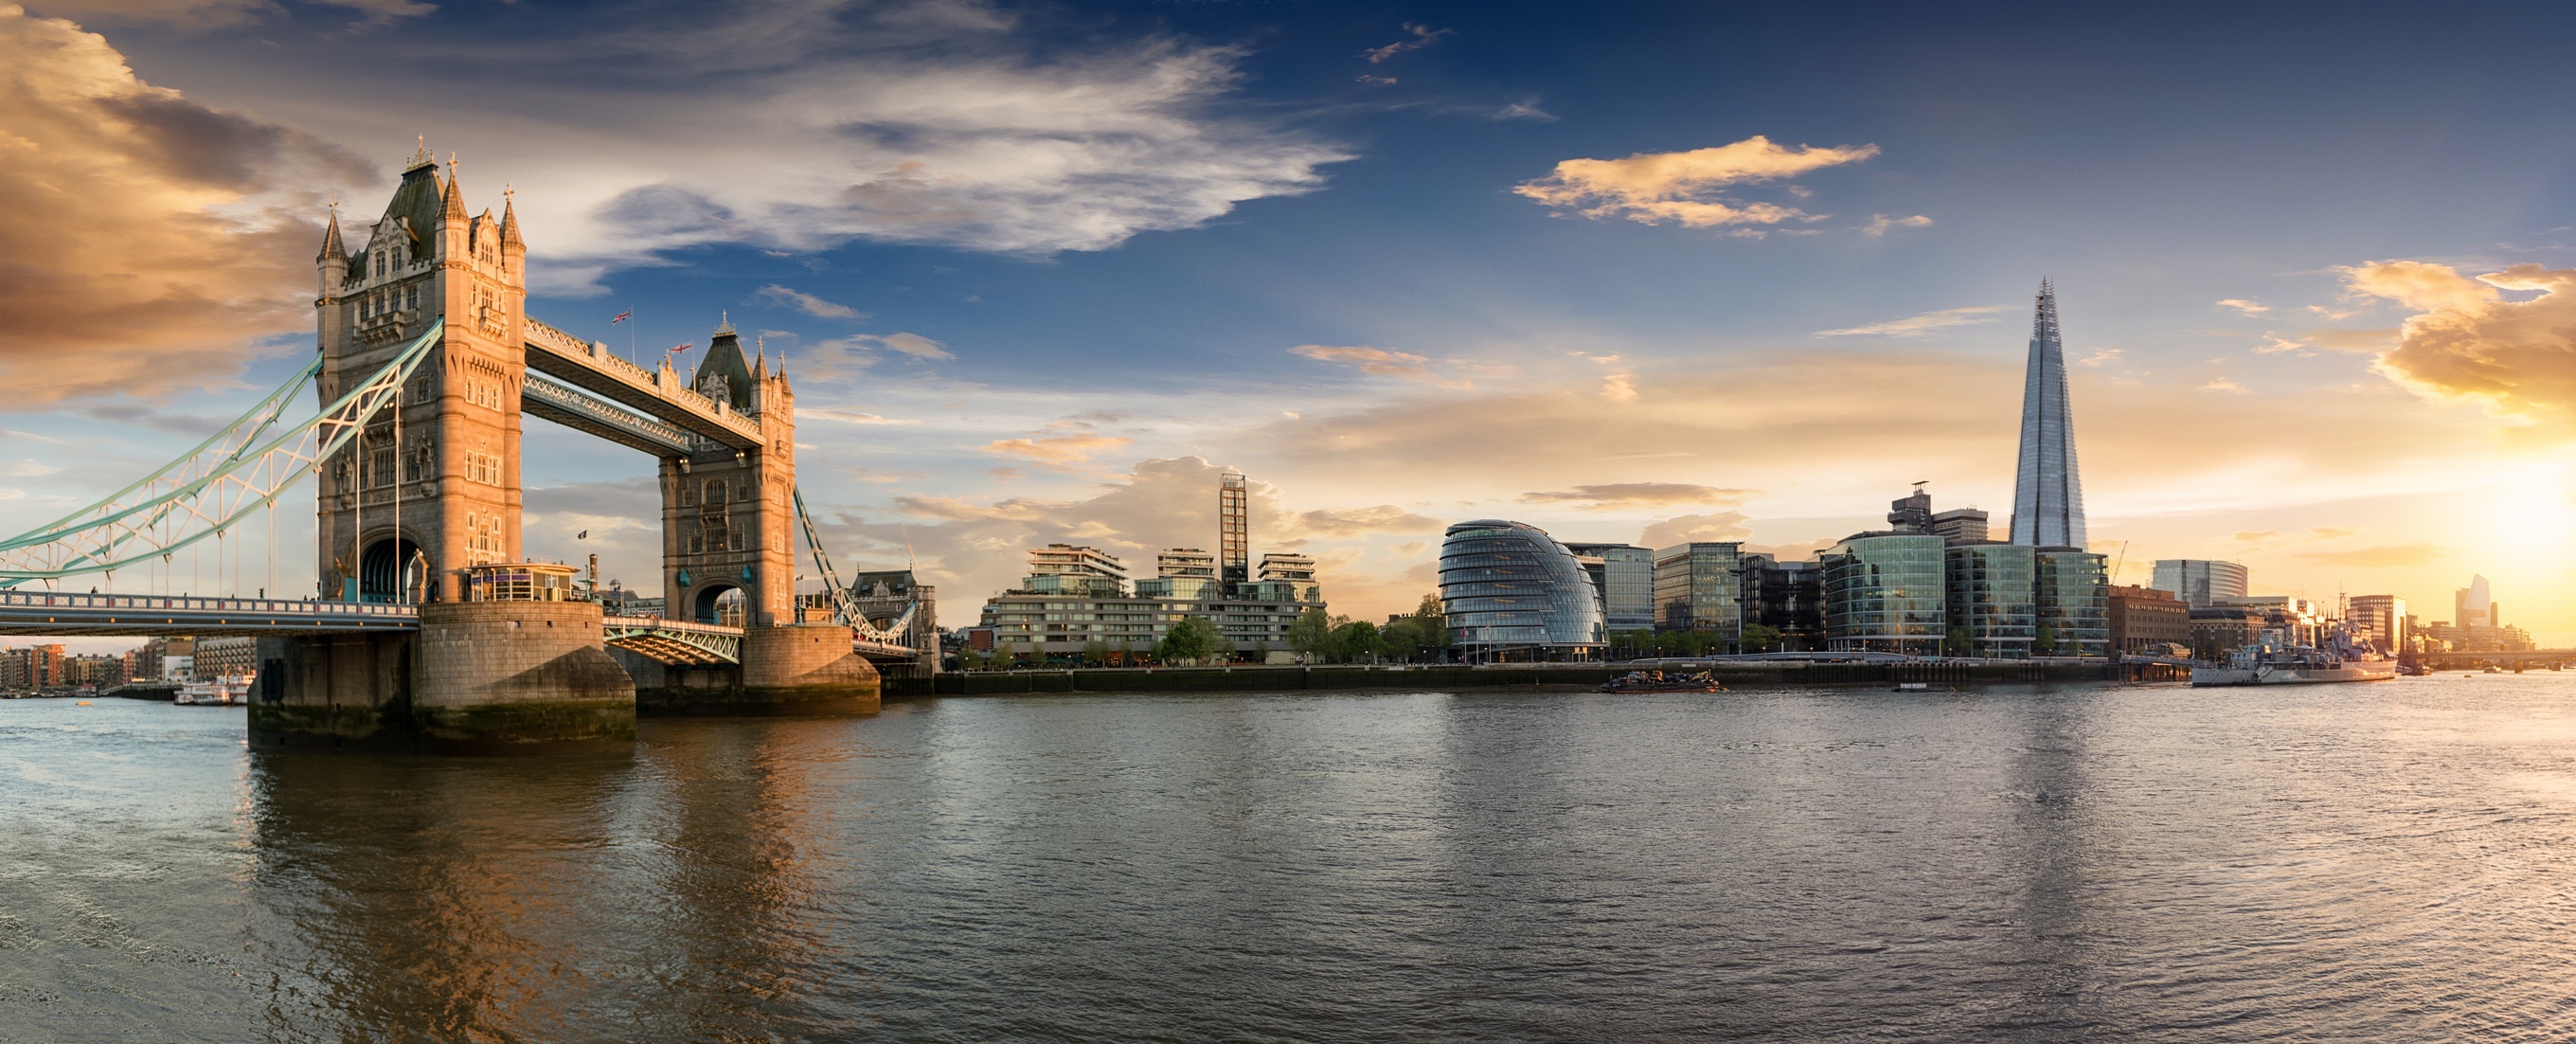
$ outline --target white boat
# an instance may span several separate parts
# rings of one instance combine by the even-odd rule
[[[174,702],[180,704],[222,706],[246,703],[248,694],[255,675],[250,673],[219,675],[211,679],[189,682],[181,686],[174,697]]]
[[[2194,687],[2328,683],[2393,680],[2397,675],[2399,663],[2380,654],[2367,639],[2355,636],[2340,627],[2330,634],[2327,648],[2251,646],[2235,650],[2226,664],[2194,666],[2190,679]]]

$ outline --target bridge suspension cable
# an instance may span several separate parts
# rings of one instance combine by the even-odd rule
[[[108,571],[165,556],[227,531],[250,512],[274,506],[276,498],[339,451],[387,406],[397,403],[405,383],[442,337],[442,319],[312,418],[271,435],[297,391],[322,371],[319,357],[228,426],[164,467],[107,497],[48,524],[0,542],[0,590],[37,580]]]
[[[859,639],[902,645],[909,645],[908,632],[919,606],[916,600],[901,615],[881,627],[872,624],[858,608],[856,592],[842,585],[830,560],[798,487],[792,491],[795,510],[817,569],[832,599],[835,622],[851,626]]]

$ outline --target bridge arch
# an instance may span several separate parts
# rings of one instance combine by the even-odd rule
[[[746,594],[740,586],[725,582],[714,582],[701,587],[694,593],[691,620],[699,623],[743,626]]]
[[[366,546],[359,563],[359,599],[366,602],[422,602],[429,587],[424,573],[427,565],[420,546],[406,534],[389,533],[376,538]]]

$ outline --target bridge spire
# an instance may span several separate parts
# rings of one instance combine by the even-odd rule
[[[316,261],[345,260],[347,256],[337,216],[337,200],[331,206],[324,241]]]
[[[452,152],[448,158],[448,177],[441,196],[438,217],[444,221],[464,220],[467,214],[456,172],[456,158]]]
[[[514,205],[515,201],[513,189],[505,184],[505,205],[501,223],[501,243],[506,248],[524,246],[515,216]]]

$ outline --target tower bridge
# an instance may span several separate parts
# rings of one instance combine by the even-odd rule
[[[786,374],[724,324],[686,378],[666,358],[650,369],[526,314],[525,246],[512,198],[498,215],[469,212],[451,160],[443,173],[424,150],[414,154],[381,217],[345,234],[335,210],[317,257],[316,358],[284,387],[187,455],[95,505],[0,544],[0,634],[260,634],[262,666],[250,713],[255,742],[537,748],[630,738],[636,709],[707,713],[875,710],[882,667],[915,675],[937,670],[938,650],[925,587],[899,610],[840,585],[796,488],[795,394]],[[654,462],[661,496],[664,617],[608,617],[569,582],[568,569],[526,562],[522,544],[521,434],[528,415],[644,452]],[[56,593],[64,578],[139,568],[240,525],[308,474],[315,481],[317,598],[308,601]],[[823,605],[799,605],[795,553],[800,529],[830,594]],[[290,426],[285,409],[307,380],[323,405],[316,418]]]

